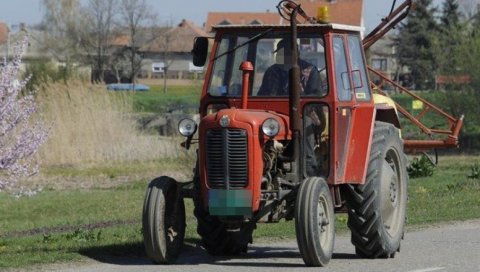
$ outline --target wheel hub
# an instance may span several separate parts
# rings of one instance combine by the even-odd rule
[[[398,194],[398,178],[395,176],[393,176],[391,180],[390,185],[389,191],[390,199],[392,206],[396,206],[397,202]]]
[[[167,231],[167,235],[171,243],[172,242],[173,242],[175,238],[178,235],[178,231],[177,233],[173,228],[174,227],[169,227]]]
[[[329,226],[329,221],[325,213],[324,203],[320,199],[318,206],[318,223],[320,227],[320,232],[323,233],[326,231],[328,224]]]

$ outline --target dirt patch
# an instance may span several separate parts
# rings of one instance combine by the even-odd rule
[[[93,176],[49,176],[40,174],[29,179],[18,182],[19,187],[23,187],[27,189],[46,189],[58,191],[70,190],[107,189],[114,188],[134,182],[143,181],[147,184],[155,177],[164,175],[169,176],[179,181],[187,181],[191,180],[191,175],[177,171],[164,171],[160,172],[157,170],[150,170],[152,171],[147,171],[140,174],[133,174],[126,176],[109,177],[108,175],[104,174]]]

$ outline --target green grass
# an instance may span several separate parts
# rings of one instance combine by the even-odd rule
[[[455,220],[463,220],[475,218],[480,218],[480,179],[472,179],[467,177],[472,174],[472,167],[479,164],[480,157],[442,157],[439,164],[432,177],[419,178],[410,180],[409,189],[409,195],[408,224],[415,225],[430,224]]]
[[[144,162],[133,161],[129,162],[123,162],[99,165],[87,166],[80,167],[74,166],[46,166],[42,168],[41,174],[47,177],[51,176],[55,177],[59,176],[68,177],[83,177],[102,176],[112,178],[123,176],[131,176],[140,175],[144,173],[157,173],[163,169],[167,169],[170,171],[181,171],[179,172],[191,171],[191,165],[194,165],[194,161],[190,156],[187,155],[176,158],[166,158]]]
[[[141,229],[141,212],[147,181],[137,181],[107,189],[98,189],[63,191],[46,190],[33,197],[16,198],[0,193],[0,268],[21,267],[56,262],[79,261],[102,256],[132,256],[144,257]],[[432,177],[411,179],[409,186],[408,221],[409,228],[443,222],[480,218],[480,180],[467,178],[472,174],[472,166],[480,164],[480,157],[442,157]],[[36,228],[88,224],[114,220],[133,221],[133,224],[90,230],[86,229],[70,230],[66,232],[46,235],[35,235],[20,237],[4,237],[4,234],[21,231],[26,231]],[[295,238],[294,221],[283,221],[277,224],[260,224],[254,233],[254,240]],[[187,214],[187,229],[186,238],[188,243],[197,243],[199,238],[196,232],[196,221],[193,215],[193,205],[191,200],[186,200]],[[337,231],[346,232],[346,215],[337,215]],[[96,175],[103,171],[100,166],[91,173]],[[52,170],[62,174],[61,170]],[[89,172],[81,172],[82,176]]]
[[[201,86],[190,85],[192,86],[169,86],[167,93],[163,93],[163,86],[151,86],[151,90],[144,92],[135,92],[133,96],[134,108],[136,112],[147,112],[162,113],[179,107],[183,105],[185,107],[192,108],[196,111],[200,100]]]

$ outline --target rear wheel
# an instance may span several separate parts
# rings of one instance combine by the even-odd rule
[[[317,177],[308,177],[300,186],[297,195],[295,210],[295,226],[297,241],[303,260],[307,266],[326,266],[332,257],[335,235],[335,218],[332,198],[327,184],[324,179]]]
[[[406,214],[408,176],[406,172],[406,165],[402,142],[399,135],[399,131],[391,124],[376,121],[374,130],[366,181],[364,185],[346,185],[343,191],[349,213],[348,226],[351,231],[351,240],[356,249],[357,255],[370,258],[385,257],[392,257],[400,248],[400,242],[403,237]]]
[[[183,245],[186,225],[185,220],[185,209],[183,199],[180,194],[181,189],[173,179],[169,177],[163,176],[152,180],[147,189],[143,209],[142,221],[144,242],[147,256],[155,263],[164,264],[175,263]]]

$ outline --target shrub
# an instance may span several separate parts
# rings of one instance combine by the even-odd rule
[[[468,178],[473,179],[480,179],[480,165],[476,164],[472,166],[471,167],[471,173],[468,177]]]
[[[65,83],[74,78],[75,78],[76,70],[72,65],[58,66],[53,63],[54,62],[43,60],[30,62],[26,67],[25,76],[31,76],[26,86],[26,90],[29,92],[32,92],[38,89],[44,89],[49,83],[56,82],[61,82]]]
[[[434,171],[435,165],[424,155],[422,155],[419,160],[416,156],[407,168],[408,173],[410,178],[426,177],[431,176],[432,176]]]

